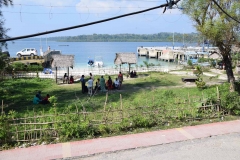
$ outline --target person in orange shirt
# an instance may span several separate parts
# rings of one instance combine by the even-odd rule
[[[123,77],[122,73],[120,71],[118,76],[119,84],[119,89],[122,87]]]

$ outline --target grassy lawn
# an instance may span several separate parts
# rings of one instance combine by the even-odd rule
[[[238,119],[238,116],[229,115],[225,117],[225,112],[217,111],[212,102],[216,104],[217,94],[217,85],[221,93],[229,93],[229,85],[218,85],[224,81],[203,76],[204,81],[212,85],[207,85],[206,89],[198,89],[194,83],[185,83],[180,79],[189,75],[179,75],[157,72],[148,72],[146,73],[138,73],[138,78],[125,78],[121,90],[113,90],[106,93],[99,92],[91,97],[86,94],[82,94],[80,82],[72,84],[56,84],[54,79],[41,79],[37,78],[27,79],[17,79],[5,80],[0,82],[0,99],[3,100],[4,107],[3,109],[7,116],[0,116],[0,124],[6,128],[0,128],[0,137],[7,139],[4,143],[11,142],[10,146],[19,145],[18,140],[31,140],[32,135],[35,135],[38,143],[47,142],[55,143],[90,138],[112,136],[131,133],[136,133],[161,129],[166,129],[206,123],[217,122],[224,120],[229,120]],[[48,95],[57,97],[57,105],[50,104],[45,105],[32,103],[33,98],[39,90],[42,91],[42,96]],[[202,102],[204,102],[212,107],[201,110]],[[236,98],[233,94],[230,98],[229,104],[233,106],[231,97]],[[116,79],[116,75],[111,75],[112,79]],[[104,80],[108,80],[108,75],[106,75]],[[57,133],[58,140],[56,140],[55,133]],[[100,78],[100,76],[95,76],[95,79]],[[9,122],[10,125],[5,125]]]
[[[91,98],[86,94],[81,93],[81,83],[68,84],[64,84],[56,85],[55,80],[49,79],[41,79],[36,78],[32,79],[19,79],[7,80],[0,82],[0,97],[3,102],[9,106],[4,108],[4,110],[6,113],[11,110],[14,110],[23,115],[27,110],[31,110],[35,107],[35,111],[42,110],[44,107],[44,110],[49,110],[52,106],[51,104],[47,105],[36,105],[32,104],[32,100],[37,91],[42,91],[42,96],[48,94],[56,96],[57,98],[58,107],[60,110],[72,104],[77,104],[85,107],[89,111],[95,111],[102,110],[105,103],[106,95],[107,94],[99,92]],[[189,84],[192,87],[185,87],[186,84],[181,81],[182,76],[165,73],[155,72],[150,72],[146,73],[138,73],[138,78],[125,78],[123,84],[122,90],[113,91],[109,92],[108,99],[108,104],[115,106],[120,106],[120,94],[123,96],[124,107],[147,105],[151,105],[151,103],[159,103],[162,96],[165,92],[170,90],[174,96],[179,98],[191,96],[195,96],[204,94],[205,97],[208,97],[215,93],[215,87],[210,87],[202,91],[202,90],[197,89],[194,83]],[[206,82],[211,80],[207,77],[203,77]],[[116,79],[116,75],[112,75],[112,79]],[[217,79],[213,79],[210,81],[214,82],[218,81]],[[100,76],[95,76],[95,79],[100,78]],[[107,80],[109,76],[105,76],[105,80]]]

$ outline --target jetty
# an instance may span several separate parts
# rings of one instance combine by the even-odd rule
[[[220,59],[222,58],[219,49],[216,47],[191,47],[147,47],[139,46],[141,47],[137,47],[137,52],[138,56],[145,56],[148,58],[156,58],[156,59],[168,62],[177,62],[181,64],[187,63],[188,60],[193,60],[191,61],[195,63],[199,58],[205,58]]]

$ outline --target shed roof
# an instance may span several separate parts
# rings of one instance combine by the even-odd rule
[[[74,63],[74,55],[52,55],[53,60],[51,64],[52,67],[58,67],[62,68],[73,67]]]
[[[135,53],[116,53],[116,58],[115,56],[114,64],[118,65],[123,64],[136,64],[137,62],[137,58]]]
[[[236,53],[239,52],[240,52],[240,47],[238,46],[233,46],[232,48],[232,52]]]

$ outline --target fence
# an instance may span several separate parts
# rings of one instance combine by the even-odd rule
[[[82,75],[89,75],[89,73],[91,73],[95,75],[116,75],[119,73],[120,69],[120,68],[109,67],[105,67],[103,68],[87,68],[83,69],[79,68],[70,69],[69,74],[75,76],[75,77],[79,77]],[[13,73],[3,73],[2,77],[6,79],[19,78],[33,78],[37,77],[42,78],[49,78],[53,79],[56,77],[56,73],[53,69],[53,74],[45,74],[41,72],[17,71],[16,71]],[[170,67],[158,66],[150,66],[148,67],[131,67],[131,70],[135,70],[137,72],[144,72],[153,71],[164,72],[168,72],[171,70],[181,69],[181,66]],[[66,73],[66,70],[64,69],[58,69],[57,73],[58,77],[63,77],[64,73]],[[129,68],[127,67],[122,67],[121,70],[122,73],[127,73],[129,70]]]
[[[205,119],[220,118],[229,114],[221,107],[219,98],[215,102],[211,101],[208,101],[204,95],[192,97],[190,95],[185,99],[175,98],[174,102],[167,101],[161,104],[154,104],[150,106],[147,105],[135,107],[127,106],[123,106],[121,94],[120,97],[120,106],[116,107],[112,107],[111,104],[107,104],[108,94],[106,94],[106,100],[102,111],[90,112],[86,112],[86,110],[83,106],[75,104],[74,110],[68,108],[62,113],[57,112],[56,106],[53,108],[51,113],[45,113],[45,111],[37,112],[34,111],[29,114],[25,114],[25,116],[20,118],[15,118],[14,113],[10,113],[3,128],[8,135],[10,135],[9,141],[20,142],[36,141],[47,137],[50,139],[55,139],[62,136],[71,137],[81,137],[87,134],[100,134],[103,132],[104,128],[108,126],[111,131],[111,126],[118,124],[122,130],[129,128],[147,127],[158,126],[179,122],[197,121]],[[216,97],[219,97],[218,93]]]

